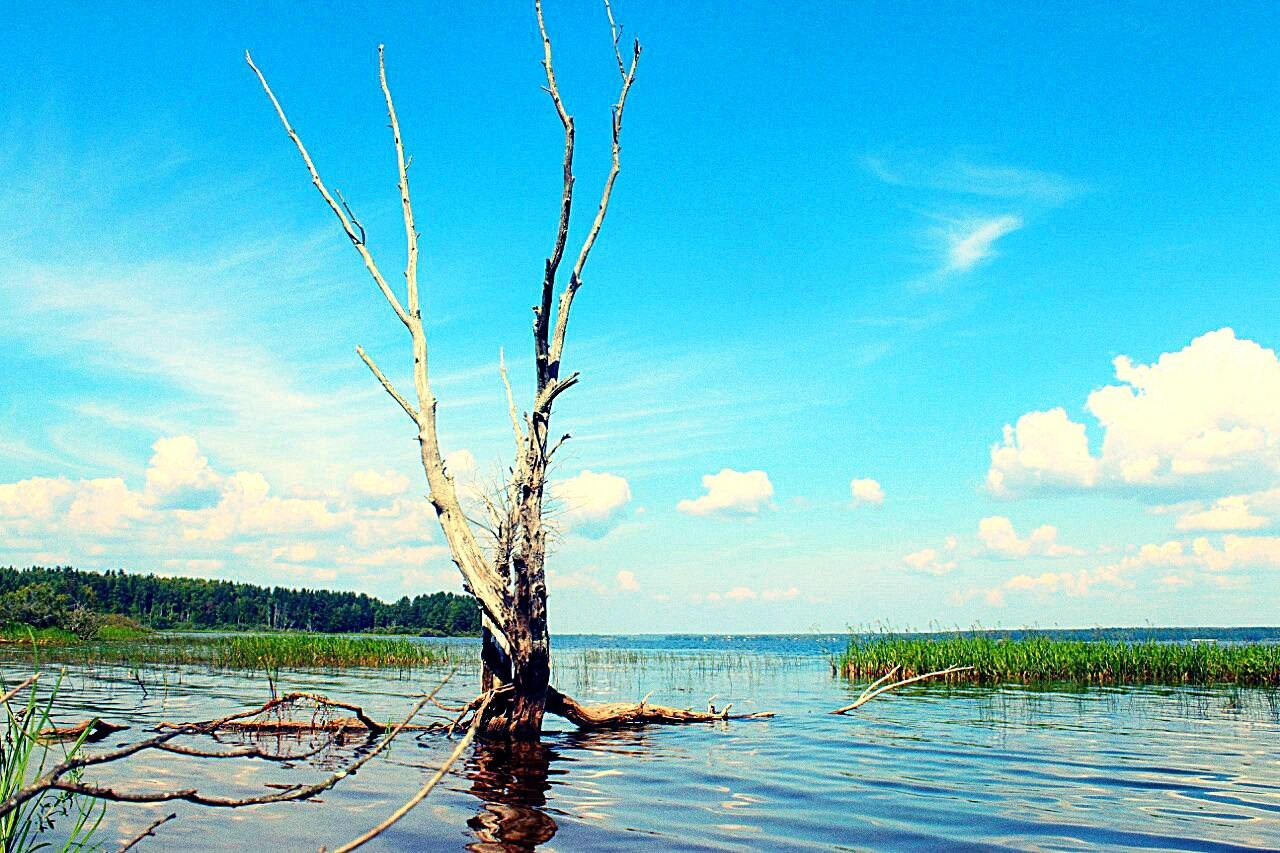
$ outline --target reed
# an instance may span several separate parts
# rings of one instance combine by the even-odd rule
[[[886,674],[897,665],[902,678],[959,665],[974,669],[947,677],[953,683],[1016,684],[1072,683],[1086,685],[1199,685],[1280,686],[1280,644],[1244,643],[1239,644],[1062,640],[1044,636],[1001,637],[982,634],[921,637],[889,635],[851,637],[847,649],[832,659],[833,673],[852,679],[874,679]]]
[[[405,638],[293,633],[203,636],[162,635],[108,642],[56,642],[53,638],[9,646],[11,653],[32,653],[45,660],[88,665],[117,665],[129,667],[200,666],[218,670],[272,672],[282,669],[328,669],[354,667],[407,670],[446,665],[461,658],[468,659],[473,656],[457,648],[413,641]]]
[[[42,698],[38,694],[38,682],[34,678],[3,694],[3,717],[0,721],[0,801],[15,794],[52,764],[72,756],[82,747],[84,735],[72,743],[49,742],[40,733],[52,725],[51,712],[61,681],[60,675],[52,690]],[[99,829],[105,808],[103,804],[77,794],[59,791],[47,791],[32,798],[0,818],[0,848],[7,853],[28,853],[39,850],[82,851],[100,848],[92,839]]]

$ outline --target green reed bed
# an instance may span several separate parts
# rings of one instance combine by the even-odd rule
[[[1280,644],[1230,644],[1059,640],[1048,637],[1003,638],[986,635],[964,635],[940,637],[885,636],[851,638],[846,650],[831,660],[834,673],[853,679],[876,679],[900,665],[899,677],[904,678],[957,666],[968,666],[974,669],[946,676],[953,683],[997,684],[1002,683],[1036,684],[1060,682],[1103,685],[1195,685],[1280,686]]]
[[[157,635],[149,639],[106,642],[39,643],[36,647],[15,644],[7,647],[11,654],[35,654],[42,660],[89,665],[154,666],[206,666],[213,669],[244,671],[273,671],[283,669],[321,669],[359,667],[407,670],[445,665],[474,656],[456,648],[412,641],[404,638],[291,633],[189,637],[178,635]]]

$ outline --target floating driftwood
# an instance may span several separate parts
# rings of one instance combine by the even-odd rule
[[[44,728],[40,733],[40,740],[47,742],[58,742],[75,741],[83,738],[83,742],[95,742],[103,740],[111,735],[129,728],[128,726],[115,724],[99,718],[92,718],[81,722],[73,726]]]

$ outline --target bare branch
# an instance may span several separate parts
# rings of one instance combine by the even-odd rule
[[[356,352],[379,381],[390,396],[399,404],[414,423],[418,423],[419,414],[410,403],[395,388],[391,382],[381,371],[361,346],[356,346]]]
[[[281,106],[262,73],[254,63],[249,52],[245,51],[245,60],[258,78],[264,90],[271,101],[287,133],[299,152],[315,186],[341,224],[382,294],[398,317],[407,327],[409,323],[408,315],[398,299],[388,285],[364,243],[363,232],[357,234],[355,227],[344,210],[335,200],[322,180],[308,152],[287,118]]]
[[[855,702],[830,712],[832,714],[844,714],[859,707],[869,701],[888,692],[910,684],[937,677],[943,677],[955,673],[974,670],[973,666],[955,666],[942,670],[926,673],[892,683],[881,687],[877,687],[891,678],[901,668],[895,666],[892,670],[865,689]]]
[[[547,79],[546,90],[551,96],[565,133],[563,164],[563,187],[556,239],[550,257],[546,260],[540,306],[535,309],[535,351],[539,389],[549,378],[550,351],[548,336],[555,283],[558,269],[563,257],[569,230],[575,179],[573,173],[575,133],[574,121],[565,109],[554,72],[551,41],[547,33],[540,0],[535,0],[535,10],[544,50],[543,64]]]
[[[499,370],[505,389],[509,413],[513,429],[517,450],[522,446],[524,439],[524,435],[519,423],[519,419],[509,378],[505,363],[504,351],[500,348]]]
[[[616,24],[613,15],[610,0],[604,0],[604,4],[606,12],[610,25],[615,56],[620,75],[625,79],[626,75],[626,69],[621,54],[619,45],[622,33],[622,27]]]
[[[204,806],[230,808],[306,799],[329,789],[357,771],[366,763],[387,749],[394,738],[409,727],[412,720],[452,677],[452,670],[435,688],[416,703],[402,722],[390,729],[369,719],[358,707],[307,694],[291,694],[271,700],[258,708],[229,715],[216,720],[174,726],[153,737],[110,751],[89,755],[78,755],[65,759],[38,778],[0,803],[0,819],[44,791],[60,790],[108,801],[139,803],[163,802],[181,800]],[[264,713],[281,705],[302,698],[306,698],[354,711],[372,732],[386,733],[377,745],[348,766],[313,784],[292,786],[272,793],[240,798],[207,795],[194,788],[151,791],[123,791],[82,781],[74,777],[75,771],[121,760],[149,749],[163,749],[175,738],[186,735],[209,734],[228,724]]]
[[[157,829],[161,826],[169,821],[176,819],[177,815],[175,811],[156,820],[126,843],[124,846],[119,849],[118,853],[126,853],[148,837],[154,837]]]
[[[366,231],[355,215],[346,201],[340,189],[335,188],[335,192],[344,210],[350,219],[353,225],[359,232],[359,241],[360,245],[367,245],[367,239]]]
[[[620,144],[623,118],[627,97],[634,80],[642,49],[639,40],[634,40],[630,66],[622,75],[622,82],[618,101],[612,106],[612,163],[602,191],[601,198],[595,218],[581,248],[569,280],[560,297],[555,328],[548,357],[552,376],[556,372],[562,357],[569,316],[574,296],[581,284],[583,270],[604,222],[614,185],[620,170]],[[606,5],[611,23],[613,27],[611,9]],[[618,33],[615,27],[612,33],[617,40]]]
[[[490,700],[486,699],[479,707],[466,733],[452,752],[424,785],[406,802],[379,824],[357,838],[335,849],[333,853],[347,853],[360,847],[372,840],[396,823],[426,798],[474,739],[483,718],[483,714]]]
[[[35,683],[40,676],[40,673],[36,673],[19,682],[16,686],[0,696],[0,704],[6,704],[25,688]]]
[[[383,92],[392,131],[397,158],[399,185],[406,236],[407,252],[405,274],[409,314],[415,318],[420,317],[417,277],[418,253],[418,236],[415,226],[409,191],[408,169],[397,115],[387,81],[384,58],[384,45],[379,44],[378,49],[380,84]]]

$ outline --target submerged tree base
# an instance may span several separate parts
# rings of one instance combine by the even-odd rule
[[[1008,683],[1027,684],[1070,683],[1086,685],[1229,685],[1265,687],[1280,686],[1280,644],[1250,643],[1239,644],[1060,640],[1042,636],[1007,638],[979,635],[916,637],[886,635],[868,638],[852,638],[846,650],[832,660],[833,673],[852,679],[877,679],[898,668],[903,678],[959,666],[968,668],[951,672],[942,679],[949,683],[994,684]]]

